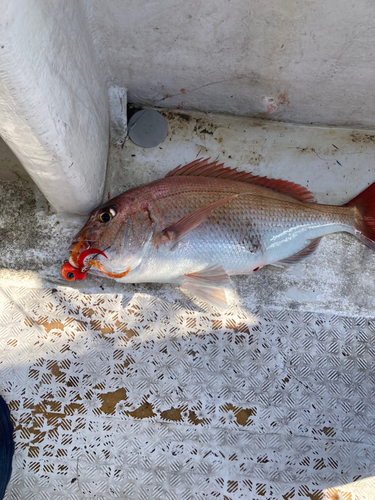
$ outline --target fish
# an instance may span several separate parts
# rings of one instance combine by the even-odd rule
[[[87,273],[107,276],[123,283],[155,282],[176,284],[189,291],[200,299],[221,308],[228,307],[225,290],[230,284],[230,277],[236,275],[249,275],[266,265],[284,266],[301,262],[315,252],[322,237],[337,232],[351,233],[375,252],[375,182],[349,202],[341,206],[318,204],[311,193],[303,186],[279,179],[271,179],[230,168],[208,158],[200,158],[184,166],[180,165],[161,179],[129,190],[105,203],[91,213],[86,223],[74,238],[69,250],[71,259],[62,266],[67,280],[84,279]]]

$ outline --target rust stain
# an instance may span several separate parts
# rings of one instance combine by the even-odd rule
[[[257,409],[255,408],[239,408],[234,406],[230,403],[228,403],[219,408],[226,412],[233,411],[234,414],[238,424],[243,426],[248,425],[249,425],[254,422],[251,418],[249,421],[249,417],[257,414]]]
[[[375,135],[373,134],[369,134],[359,131],[354,131],[350,134],[352,142],[357,143],[361,143],[368,144],[374,142],[375,142]]]
[[[315,491],[310,493],[308,492],[307,491],[306,496],[310,498],[310,500],[323,500],[323,491],[319,490],[315,490]],[[338,500],[337,496],[335,499],[332,498],[332,500],[336,500],[336,499]],[[347,499],[349,500],[349,498]]]
[[[118,320],[114,324],[104,324],[104,326],[101,326],[101,321],[93,318],[90,322],[90,326],[93,330],[100,331],[104,335],[110,335],[116,333],[125,333],[125,339],[123,336],[122,340],[128,340],[132,337],[138,334],[133,330],[128,329],[126,323],[123,323]]]
[[[238,481],[232,480],[228,480],[228,493],[232,493],[237,491],[238,489]]]
[[[320,435],[324,434],[328,437],[333,437],[336,435],[336,431],[331,427],[324,427],[321,429],[313,429],[313,434],[317,434]]]
[[[31,445],[42,442],[45,436],[52,437],[57,435],[57,430],[61,427],[66,430],[68,426],[65,422],[65,416],[74,414],[74,410],[84,414],[84,406],[77,401],[81,401],[78,395],[73,402],[64,406],[64,412],[61,411],[61,403],[50,399],[45,399],[40,403],[35,405],[31,403],[25,407],[31,410],[31,413],[26,414],[14,428],[15,432],[20,431],[23,439],[28,440]],[[47,431],[40,431],[40,426],[46,421],[50,429]],[[25,449],[29,446],[26,443],[21,446]],[[34,453],[35,451],[30,448],[28,453]]]
[[[336,434],[335,430],[331,427],[323,427],[323,431],[326,436],[330,437],[334,437]]]
[[[273,112],[279,108],[281,106],[290,104],[290,101],[288,97],[288,93],[289,92],[285,91],[283,92],[278,94],[277,99],[271,98],[262,97],[262,100],[267,100],[267,106],[266,110],[267,114],[269,114]]]
[[[101,332],[104,335],[108,334],[112,334],[114,333],[114,329],[112,325],[108,324],[104,324],[104,326],[102,327],[98,326],[100,325],[100,321],[98,320],[93,320],[95,321],[90,321],[90,326],[94,329]]]
[[[64,324],[61,322],[57,320],[56,320],[49,323],[45,322],[40,322],[36,321],[36,323],[43,327],[46,331],[46,333],[49,333],[53,330],[58,330],[63,331],[64,329]],[[57,332],[52,332],[54,334],[60,337],[61,337],[61,333]]]
[[[238,424],[244,426],[247,424],[252,423],[252,420],[248,420],[250,416],[256,414],[256,409],[246,408],[242,409],[236,413],[235,414],[237,421]]]
[[[143,403],[140,407],[135,410],[131,412],[127,412],[126,411],[127,415],[133,416],[135,418],[140,418],[140,419],[153,417],[157,415],[154,413],[152,405],[146,401],[147,402]]]
[[[168,410],[166,410],[160,413],[161,418],[172,421],[182,421],[181,409],[179,408],[172,408]]]
[[[182,94],[186,94],[186,89],[182,88],[180,90],[181,95]]]
[[[83,315],[86,317],[90,317],[96,312],[91,308],[84,308],[82,311]]]
[[[80,320],[70,317],[68,317],[65,322],[64,327],[68,327],[74,328],[78,331],[82,332],[87,330],[88,323],[84,321]]]
[[[265,496],[266,494],[266,485],[264,484],[258,483],[256,486],[256,493],[261,496]]]
[[[57,362],[53,361],[52,364],[47,363],[47,367],[52,374],[57,378],[61,377],[65,377],[65,373],[61,372],[60,368]]]
[[[69,405],[65,405],[65,416],[68,415],[73,415],[75,411],[78,411],[78,413],[82,414],[85,412],[83,404],[75,403],[70,403]],[[81,401],[79,397],[77,397],[77,401]],[[85,424],[82,424],[82,428],[84,425]]]
[[[29,456],[33,456],[41,451],[34,445],[42,442],[48,434],[49,439],[57,435],[59,428],[70,430],[70,422],[67,417],[77,412],[83,417],[81,422],[77,422],[77,429],[83,428],[85,424],[84,416],[86,412],[85,406],[79,395],[74,396],[69,404],[64,405],[59,401],[54,400],[52,394],[47,394],[39,404],[35,404],[31,399],[27,403],[26,408],[30,410],[15,426],[15,431],[20,433],[25,443],[23,447],[28,449]],[[101,393],[96,392],[101,402],[100,412],[106,415],[110,415],[114,413],[119,402],[124,401],[125,407],[130,405],[127,402],[127,392],[123,387],[111,392]],[[58,378],[66,386],[61,389],[66,392],[66,387],[77,387],[80,379],[72,376],[68,377],[64,371],[69,368],[69,360],[58,361],[48,360],[47,365],[50,375]],[[244,426],[252,423],[251,416],[257,414],[257,408],[238,408],[229,403],[220,408],[224,411],[233,411],[238,424]],[[153,406],[145,397],[141,405],[133,411],[123,410],[123,414],[137,419],[152,418],[156,416]],[[169,408],[160,413],[160,417],[165,420],[172,421],[183,421],[182,412],[187,411],[187,406]],[[195,411],[189,410],[187,419],[191,425],[206,424],[208,419],[199,419]],[[116,369],[124,371],[127,366],[135,361],[129,355],[124,362],[119,362]],[[99,384],[84,397],[91,399],[94,395],[94,391],[103,391],[104,385]],[[18,401],[11,401],[9,406],[17,410]],[[48,430],[40,431],[45,422],[48,426]],[[56,324],[48,323],[47,328],[56,328]],[[236,485],[234,481],[230,491],[236,491]],[[30,370],[30,377],[38,370]],[[37,365],[45,361],[37,360]],[[321,463],[316,464],[320,469]],[[257,494],[263,495],[262,490]],[[62,322],[59,327],[64,328]],[[318,500],[312,496],[312,500]],[[116,360],[116,349],[114,355]]]
[[[281,389],[285,389],[286,385],[290,380],[291,379],[287,376],[283,379],[282,380]]]
[[[278,99],[278,101],[277,101],[279,105],[289,105],[290,103],[288,96],[288,92],[287,91],[283,91],[285,92],[279,94]]]
[[[183,109],[184,107],[184,103],[182,102],[180,102],[180,104],[176,106],[176,109]]]
[[[199,419],[194,411],[190,410],[189,413],[188,421],[193,424],[196,425],[203,424],[204,422],[204,420],[203,419]]]
[[[131,329],[128,329],[127,324],[119,321],[118,319],[115,323],[116,329],[117,332],[126,333],[127,337],[130,338],[136,335],[138,334],[133,330]]]
[[[31,318],[27,317],[24,320],[24,324],[30,327],[34,325],[38,325],[44,328],[47,334],[51,332],[57,336],[61,337],[61,333],[67,326],[71,327],[75,323],[77,324],[79,332],[85,330],[87,326],[86,322],[70,317],[66,318],[64,323],[58,320],[54,320],[49,322],[42,318],[35,320]],[[87,315],[89,316],[88,311],[92,311],[92,315],[95,312],[91,310],[86,310]]]
[[[283,495],[282,494],[282,498],[285,500],[288,500],[294,497],[295,495],[295,490],[293,487],[290,491]]]
[[[114,413],[116,405],[121,401],[126,399],[126,392],[124,388],[121,388],[113,392],[109,392],[104,394],[99,394],[99,397],[102,401],[102,405],[100,409],[102,412],[108,415]]]

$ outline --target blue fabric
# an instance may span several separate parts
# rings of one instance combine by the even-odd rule
[[[6,488],[10,478],[12,470],[12,460],[14,451],[13,432],[13,425],[10,419],[10,412],[3,398],[0,395],[0,500],[4,497]]]

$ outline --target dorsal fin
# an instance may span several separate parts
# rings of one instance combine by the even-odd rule
[[[230,180],[253,184],[271,189],[277,192],[288,195],[303,202],[316,203],[316,201],[311,193],[303,186],[290,182],[279,179],[270,179],[244,172],[240,172],[235,169],[224,167],[224,163],[218,163],[218,161],[210,162],[210,158],[205,159],[200,158],[184,166],[179,166],[167,174],[166,177],[181,176],[195,176],[210,177]]]

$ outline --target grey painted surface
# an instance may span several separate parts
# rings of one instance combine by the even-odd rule
[[[143,104],[200,109],[206,111],[243,114],[304,123],[368,126],[375,125],[374,47],[375,35],[375,4],[366,0],[319,0],[315,1],[297,0],[193,0],[189,2],[133,0],[126,2],[120,0],[96,1],[86,3],[96,48],[109,82],[128,86],[130,101]]]
[[[84,13],[80,5],[64,1],[16,0],[9,2],[0,0],[1,19],[0,24],[0,134],[47,198],[55,210],[73,213],[85,213],[96,205],[101,199],[105,176],[108,147],[109,123],[108,93],[103,74],[98,70],[92,40]]]

